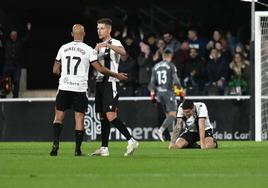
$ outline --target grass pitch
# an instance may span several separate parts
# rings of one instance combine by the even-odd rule
[[[132,157],[123,157],[127,142],[110,142],[110,157],[91,157],[87,156],[79,157],[74,157],[74,143],[70,142],[61,142],[59,153],[57,157],[52,157],[48,155],[52,143],[44,142],[0,142],[0,188],[53,188],[57,187],[70,188],[80,188],[84,187],[91,188],[130,188],[134,187],[141,188],[184,188],[203,188],[214,187],[219,188],[223,187],[228,188],[232,187],[237,188],[261,188],[268,187],[268,142],[259,142],[239,141],[231,142],[223,141],[219,143],[220,148],[216,150],[184,149],[185,150],[167,150],[168,143],[154,142],[140,142],[140,147]],[[85,155],[92,152],[101,144],[98,142],[84,142],[82,148]]]

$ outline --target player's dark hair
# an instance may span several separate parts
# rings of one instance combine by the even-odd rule
[[[112,20],[109,18],[102,18],[98,20],[97,19],[97,24],[103,24],[112,26]]]
[[[182,109],[186,110],[187,109],[192,109],[194,105],[193,101],[189,100],[185,100],[182,105]]]

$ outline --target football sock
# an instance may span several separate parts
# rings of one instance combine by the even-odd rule
[[[58,147],[59,143],[59,139],[63,126],[61,123],[54,123],[53,126],[53,134],[54,136],[53,141],[53,145],[57,145]]]
[[[104,147],[108,147],[108,144],[110,132],[110,124],[108,120],[106,119],[102,120],[101,121],[101,135],[102,145],[100,146]]]
[[[75,134],[76,144],[75,150],[78,151],[82,150],[81,149],[81,145],[83,140],[84,133],[84,130],[75,130]]]
[[[172,116],[167,116],[165,120],[163,122],[161,126],[162,127],[166,129],[167,127],[170,133],[171,130],[172,132],[173,126],[173,125],[175,121],[176,118]]]
[[[124,135],[127,140],[130,140],[132,137],[129,132],[125,125],[124,124],[120,119],[116,118],[112,121],[111,122],[120,132],[120,133]]]

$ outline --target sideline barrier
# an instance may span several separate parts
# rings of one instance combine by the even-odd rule
[[[0,141],[51,141],[52,129],[51,125],[54,117],[54,102],[55,98],[21,98],[17,99],[0,99]],[[220,140],[249,140],[250,136],[249,125],[249,103],[250,96],[189,96],[185,98],[197,101],[205,102],[208,108],[210,119],[215,129],[215,137]],[[125,122],[135,138],[141,140],[156,140],[155,131],[164,119],[164,115],[161,109],[156,105],[152,104],[149,97],[121,97],[119,103],[119,117]],[[85,131],[86,133],[85,140],[100,140],[100,123],[95,112],[94,98],[89,98],[89,103],[85,118]],[[66,112],[63,131],[61,139],[67,141],[74,140],[74,116],[72,110]],[[121,140],[125,138],[112,126],[110,140]]]

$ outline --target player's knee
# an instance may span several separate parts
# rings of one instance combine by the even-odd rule
[[[216,143],[212,141],[208,141],[210,142],[207,142],[205,146],[207,150],[208,149],[211,149],[216,148]]]
[[[186,147],[187,147],[188,143],[184,140],[183,139],[179,139],[176,143],[174,148],[177,149],[182,149]]]
[[[175,149],[183,149],[185,147],[181,144],[175,144]]]
[[[117,119],[117,114],[114,112],[108,112],[106,115],[107,118],[109,122],[112,122],[116,117]]]

